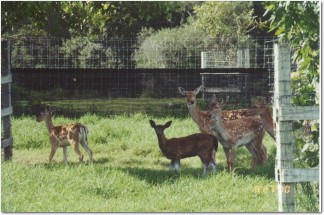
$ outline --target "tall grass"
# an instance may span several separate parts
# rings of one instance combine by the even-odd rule
[[[276,184],[274,178],[274,166],[275,144],[267,134],[264,141],[268,149],[269,157],[269,162],[253,171],[250,166],[251,156],[244,147],[239,149],[235,164],[236,170],[232,173],[226,173],[226,159],[221,145],[216,155],[217,165],[217,174],[201,178],[203,167],[198,157],[188,158],[181,161],[182,169],[180,174],[173,174],[168,171],[169,160],[162,155],[158,146],[156,134],[148,122],[151,117],[144,114],[134,114],[129,116],[99,117],[95,115],[86,115],[77,119],[71,119],[59,117],[54,118],[55,125],[76,121],[83,123],[89,128],[89,145],[93,152],[95,161],[93,165],[89,164],[87,154],[83,151],[86,163],[79,164],[77,157],[71,148],[68,149],[68,165],[64,165],[62,149],[57,150],[53,163],[48,164],[48,158],[50,147],[48,136],[44,123],[37,123],[33,117],[13,118],[14,155],[12,162],[2,163],[1,173],[2,177],[1,208],[3,212],[273,212],[277,211],[277,189],[272,189]],[[169,120],[173,120],[173,124],[165,132],[167,137],[178,137],[200,132],[191,118],[169,118],[154,118],[159,123],[164,123]]]

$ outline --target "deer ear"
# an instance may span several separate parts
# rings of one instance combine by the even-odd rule
[[[164,128],[166,128],[170,127],[170,126],[172,122],[173,121],[168,121],[164,126]]]
[[[156,126],[155,122],[153,120],[149,120],[150,124],[152,128],[155,128]]]
[[[179,92],[183,95],[187,94],[185,93],[187,92],[183,89],[185,88],[179,87]]]
[[[194,92],[196,95],[201,91],[202,87],[203,86],[200,86],[194,90]]]

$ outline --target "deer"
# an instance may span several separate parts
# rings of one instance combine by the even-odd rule
[[[222,115],[222,109],[223,103],[221,104],[217,101],[215,96],[214,96],[208,108],[208,112],[213,120],[215,124],[210,128],[215,131],[217,139],[222,145],[224,149],[226,155],[228,167],[228,171],[231,172],[234,166],[234,161],[236,154],[237,148],[242,146],[246,146],[249,151],[253,156],[251,165],[254,170],[257,164],[264,164],[267,159],[267,151],[266,147],[262,144],[262,140],[265,133],[263,125],[259,116],[253,116],[241,118],[224,122]]]
[[[249,108],[245,109],[242,113],[242,116],[246,117],[247,116],[260,116],[261,122],[268,134],[275,140],[275,122],[274,124],[269,110],[267,106],[264,101],[259,101],[261,102],[257,102]]]
[[[208,111],[203,111],[197,106],[196,101],[196,97],[202,89],[203,87],[201,86],[192,91],[187,91],[183,88],[179,86],[179,92],[186,97],[187,106],[189,111],[190,115],[199,128],[202,133],[212,134],[215,135],[214,129],[211,129],[213,124],[213,120],[209,116]],[[275,140],[273,121],[270,113],[266,106],[259,103],[250,108],[234,110],[223,111],[221,116],[223,121],[224,122],[248,116],[260,116],[262,124],[267,132],[269,133],[271,137]]]
[[[51,145],[51,151],[49,157],[49,163],[51,163],[54,156],[58,148],[61,147],[63,148],[63,155],[65,164],[67,164],[67,148],[70,144],[78,156],[80,163],[82,162],[84,157],[79,149],[80,144],[84,148],[88,155],[92,164],[93,160],[92,152],[88,146],[88,132],[89,132],[88,128],[80,123],[74,123],[56,126],[53,125],[52,119],[52,115],[55,110],[53,107],[53,110],[50,106],[47,108],[36,117],[36,122],[40,122],[44,121],[48,131]]]
[[[172,121],[168,121],[165,125],[157,125],[152,119],[149,122],[151,126],[155,131],[157,136],[160,149],[166,158],[170,159],[171,161],[169,168],[169,170],[173,172],[174,168],[178,172],[180,172],[180,160],[184,158],[199,156],[204,166],[203,175],[204,177],[210,167],[214,173],[216,173],[216,166],[215,153],[218,147],[218,143],[216,137],[213,135],[201,133],[196,133],[189,136],[167,139],[163,131],[171,125]]]

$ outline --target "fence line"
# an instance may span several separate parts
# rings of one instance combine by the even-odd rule
[[[293,146],[292,121],[307,119],[319,119],[319,106],[297,107],[293,107],[291,104],[291,89],[290,85],[291,77],[290,50],[288,44],[276,44],[274,48],[275,56],[275,70],[274,77],[275,81],[274,92],[274,99],[273,118],[276,124],[276,144],[277,148],[275,172],[278,189],[278,207],[280,212],[295,212],[295,206],[294,193],[295,183],[313,181],[319,182],[319,168],[299,169],[294,168],[293,163],[294,159],[293,152]]]
[[[181,47],[176,45],[168,48],[167,50],[163,49],[168,44],[150,44],[149,47],[141,48],[141,44],[135,39],[102,39],[92,40],[88,38],[53,38],[31,37],[21,37],[17,38],[11,38],[12,50],[11,56],[12,64],[12,68],[94,68],[92,69],[101,68],[127,69],[142,68],[184,68],[189,69],[202,68],[201,61],[201,52],[208,53],[208,68],[238,68],[242,67],[261,68],[273,68],[273,57],[272,52],[273,48],[274,38],[270,37],[251,38],[243,41],[238,40],[237,44],[225,45],[217,38],[212,38],[205,44],[201,41],[194,44],[190,47]],[[243,63],[236,64],[237,57],[244,61],[243,66],[239,66]],[[236,56],[243,51],[241,58]]]
[[[108,100],[116,98],[153,98],[157,99],[172,98],[178,98],[182,97],[178,91],[179,86],[192,90],[203,84],[206,89],[209,87],[215,87],[223,90],[215,93],[222,94],[231,94],[231,102],[240,103],[249,105],[250,97],[262,96],[267,97],[272,95],[273,80],[269,74],[269,70],[261,68],[253,69],[165,69],[121,69],[117,70],[113,69],[16,69],[12,69],[14,88],[13,93],[15,114],[34,114],[27,111],[29,105],[36,105],[35,102],[43,103],[62,100],[89,100],[101,99]],[[240,93],[233,93],[230,89],[235,85],[240,86]],[[201,73],[207,73],[214,75],[205,76],[203,83]],[[248,82],[242,82],[243,78],[250,81]],[[236,75],[239,71],[240,75]]]

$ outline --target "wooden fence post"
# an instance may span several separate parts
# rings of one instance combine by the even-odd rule
[[[290,50],[288,44],[275,44],[274,49],[274,54],[275,60],[274,64],[275,68],[274,73],[275,84],[274,89],[274,102],[273,115],[276,122],[276,147],[277,145],[276,164],[275,170],[278,192],[278,204],[280,212],[295,212],[294,191],[294,183],[287,183],[281,180],[282,170],[287,169],[293,169],[293,152],[292,129],[292,121],[281,121],[278,116],[280,110],[282,106],[287,107],[291,106],[290,95],[291,95],[290,80],[291,65]]]
[[[244,68],[250,68],[250,50],[249,49],[245,49],[244,52]]]
[[[239,50],[238,48],[236,57],[237,59],[237,68],[242,68],[243,66],[243,60],[242,62],[243,56],[243,52],[240,48]]]
[[[11,85],[12,77],[10,71],[10,42],[8,41],[1,41],[2,45],[1,56],[1,86],[2,90],[1,95],[2,93],[1,106],[1,117],[3,125],[3,136],[1,139],[1,146],[4,150],[4,160],[6,161],[11,159],[12,157],[12,146],[13,138],[12,140],[11,119],[12,110],[11,101]]]
[[[207,68],[208,67],[207,64],[207,52],[201,52],[201,68],[204,69],[202,68]]]

